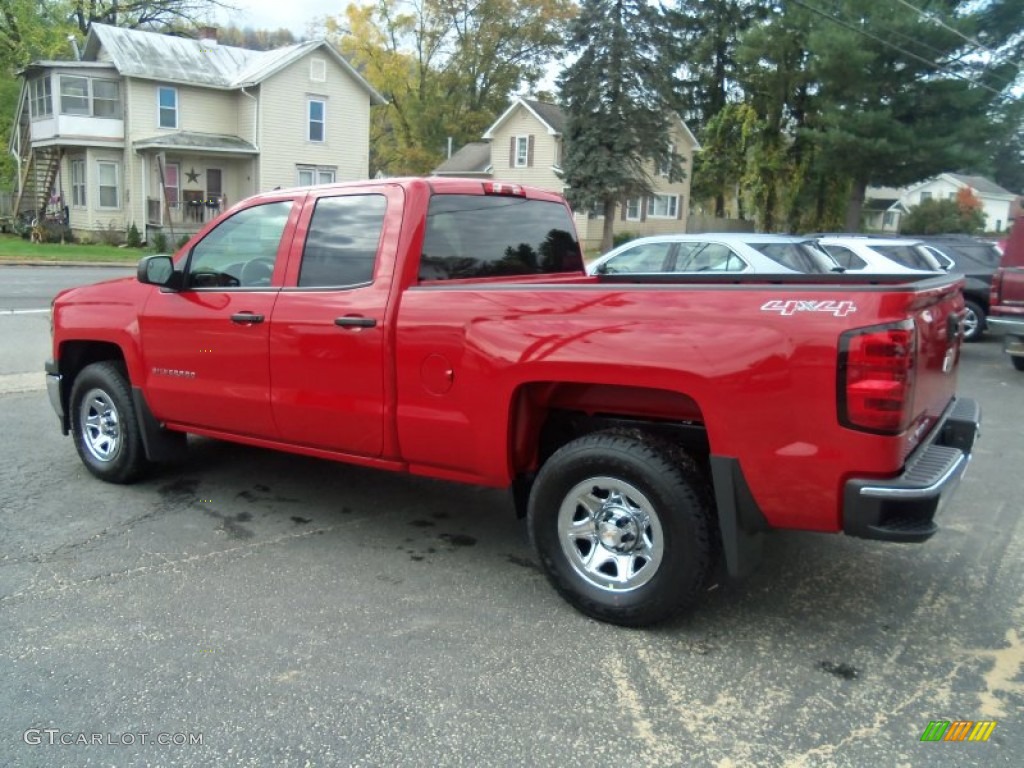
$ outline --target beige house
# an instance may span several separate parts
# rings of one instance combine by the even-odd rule
[[[196,40],[93,24],[79,60],[34,62],[22,71],[22,93],[9,148],[18,161],[17,209],[58,220],[65,215],[74,234],[91,239],[124,234],[133,223],[145,238],[162,231],[175,240],[198,229],[219,212],[251,194],[276,188],[367,178],[368,172],[370,107],[384,100],[334,49],[321,40],[263,52],[218,45],[211,29],[205,38]]]
[[[565,113],[555,104],[519,98],[484,133],[482,142],[474,142],[463,147],[434,171],[435,175],[461,176],[489,178],[530,185],[563,193],[567,190],[561,176],[561,166],[564,150]],[[615,231],[645,235],[686,232],[693,153],[700,145],[681,118],[674,116],[672,130],[673,150],[680,158],[686,178],[670,181],[666,173],[652,173],[656,183],[655,195],[629,200],[616,207]],[[600,246],[604,217],[593,212],[577,211],[576,222],[581,240],[586,249],[593,250]]]

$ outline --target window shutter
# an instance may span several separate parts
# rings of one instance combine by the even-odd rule
[[[640,221],[644,223],[647,219],[647,214],[650,203],[651,198],[640,198]]]
[[[534,147],[534,135],[530,134],[528,137],[528,139],[527,167],[533,167]]]
[[[677,219],[682,220],[683,218],[683,196],[679,195],[676,199],[677,199]]]
[[[510,138],[509,168],[515,167],[516,151],[516,137],[514,136]]]
[[[627,221],[627,211],[629,202],[628,199],[624,199],[621,203],[621,218],[620,216],[621,221]]]

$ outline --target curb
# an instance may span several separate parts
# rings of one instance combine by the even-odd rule
[[[41,260],[29,259],[0,259],[0,267],[7,266],[25,266],[80,267],[95,267],[135,269],[137,262],[112,262],[96,261],[98,262]]]

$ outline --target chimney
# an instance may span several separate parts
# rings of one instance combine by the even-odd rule
[[[218,42],[218,27],[214,26],[203,26],[198,28],[198,36],[199,42],[210,45],[216,45]]]

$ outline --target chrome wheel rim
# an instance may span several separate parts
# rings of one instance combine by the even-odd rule
[[[79,408],[79,420],[84,445],[92,457],[98,461],[106,463],[116,458],[122,446],[122,434],[119,413],[108,393],[98,389],[93,389],[88,391],[82,399]]]
[[[968,307],[965,312],[962,322],[963,335],[967,338],[972,337],[977,330],[979,321],[978,315]]]
[[[559,509],[557,523],[559,539],[563,553],[575,571],[590,584],[604,591],[619,593],[634,590],[649,582],[660,568],[664,552],[664,538],[657,512],[648,498],[634,486],[620,479],[599,475],[580,482],[569,491]]]

